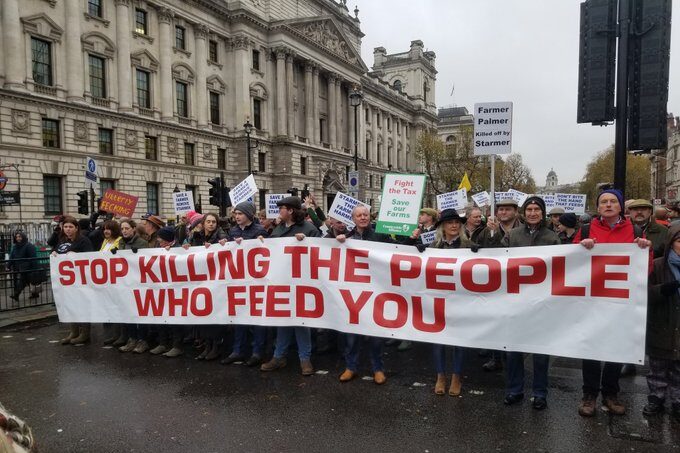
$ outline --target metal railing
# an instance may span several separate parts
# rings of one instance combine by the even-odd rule
[[[0,259],[0,312],[50,304],[54,303],[49,273],[49,252],[38,252],[38,257],[34,258],[17,259],[9,260],[4,258]]]

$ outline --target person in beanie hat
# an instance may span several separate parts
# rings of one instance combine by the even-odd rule
[[[522,211],[526,224],[513,229],[504,236],[502,243],[505,247],[521,247],[536,246],[559,245],[560,241],[556,233],[548,228],[545,221],[546,209],[544,200],[537,196],[529,196],[522,206]],[[520,352],[508,352],[506,356],[507,361],[506,376],[506,394],[503,404],[510,405],[520,402],[524,396],[524,354]],[[544,410],[547,406],[547,399],[549,356],[542,354],[533,354],[533,379],[532,388],[533,398],[532,407],[537,410]]]
[[[631,221],[623,216],[624,202],[621,192],[615,189],[608,189],[601,192],[597,199],[597,216],[592,218],[584,239],[584,227],[575,235],[574,241],[589,250],[601,243],[635,243],[642,248],[650,248],[650,264],[652,259],[651,242],[643,237],[636,237],[635,230]],[[622,365],[618,363],[589,360],[582,360],[583,388],[583,397],[578,409],[580,416],[591,417],[595,415],[598,394],[602,393],[603,405],[610,414],[622,416],[625,412],[625,406],[619,402],[618,398],[620,373]]]
[[[565,213],[560,215],[557,229],[560,240],[563,244],[572,244],[575,235],[578,229],[577,227],[578,221],[577,216],[573,213]]]
[[[261,364],[266,340],[267,328],[263,326],[236,325],[234,331],[234,338],[232,352],[226,357],[219,362],[224,365],[231,364],[235,362],[245,362],[245,365],[251,367]],[[255,239],[259,237],[266,237],[269,235],[262,225],[255,218],[256,210],[254,204],[247,201],[245,201],[236,205],[233,212],[236,223],[228,232],[228,240],[240,244],[242,240]],[[253,336],[252,347],[250,357],[246,359],[245,350],[249,331],[251,331]]]
[[[169,226],[165,226],[158,230],[157,234],[159,246],[165,248],[170,247],[174,244],[175,240],[175,231],[173,227]]]

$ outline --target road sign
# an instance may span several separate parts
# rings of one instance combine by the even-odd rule
[[[8,179],[1,170],[0,173],[0,190],[4,190],[8,181]]]
[[[87,167],[85,173],[86,186],[87,186],[93,189],[96,187],[97,181],[97,164],[95,160],[91,157],[87,157],[86,166]]]
[[[359,172],[357,171],[349,171],[348,173],[349,191],[352,192],[358,192],[359,190]]]
[[[0,193],[0,205],[16,205],[20,204],[20,192],[16,191],[4,191]]]

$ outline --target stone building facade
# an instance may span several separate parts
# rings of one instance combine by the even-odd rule
[[[651,197],[667,204],[676,204],[680,199],[680,118],[669,113],[667,119],[667,125],[668,143],[666,149],[653,150],[650,156]]]
[[[357,149],[361,174],[360,198],[378,208],[382,177],[388,171],[419,172],[421,167],[414,154],[417,134],[437,124],[435,101],[435,53],[424,50],[423,42],[413,41],[408,52],[388,55],[384,48],[377,48],[372,72],[362,60],[359,11],[349,12],[345,1],[323,0],[162,0],[2,0],[0,24],[0,165],[17,164],[20,171],[23,221],[42,222],[59,213],[76,213],[77,192],[85,189],[85,164],[87,155],[98,160],[101,192],[110,187],[139,197],[136,215],[150,211],[174,218],[171,194],[175,188],[194,191],[194,199],[202,204],[203,212],[217,209],[208,205],[208,179],[224,172],[226,185],[232,187],[249,174],[244,123],[253,123],[251,165],[260,192],[255,197],[256,204],[263,204],[265,193],[282,193],[292,187],[310,189],[326,209],[337,191],[347,191],[347,172],[352,168],[355,145],[355,113],[348,96],[356,87],[363,92],[363,103],[357,109]],[[0,213],[0,223],[17,223],[19,207],[6,205]],[[5,190],[17,190],[17,175],[12,168],[4,170],[9,182]]]

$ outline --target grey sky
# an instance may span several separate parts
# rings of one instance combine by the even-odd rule
[[[362,30],[366,34],[362,43],[362,55],[369,68],[373,63],[373,47],[384,46],[389,54],[408,50],[411,39],[421,39],[428,50],[435,50],[437,71],[436,100],[438,107],[454,104],[467,107],[471,111],[475,102],[510,101],[514,102],[513,123],[513,152],[519,152],[530,167],[538,185],[543,185],[548,171],[553,166],[561,184],[581,180],[591,157],[614,142],[614,127],[598,127],[576,123],[576,108],[580,6],[581,0],[399,0],[356,0],[347,4],[351,11],[358,4]],[[680,4],[674,4],[668,111],[680,116]],[[455,83],[454,95],[450,95]]]

